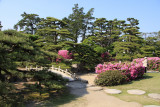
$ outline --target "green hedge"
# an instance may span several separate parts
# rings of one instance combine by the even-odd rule
[[[108,71],[101,73],[96,77],[95,82],[96,85],[105,86],[112,86],[122,84],[126,82],[127,80],[127,76],[126,75],[122,75],[122,73],[120,71],[116,70],[111,70],[109,71]]]

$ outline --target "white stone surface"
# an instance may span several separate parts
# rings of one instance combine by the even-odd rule
[[[68,87],[69,87],[73,89],[77,89],[86,88],[86,86],[87,84],[80,81],[72,81],[74,82],[69,82],[65,85]]]
[[[132,89],[134,90],[128,90],[126,91],[130,94],[141,95],[147,93],[145,91],[136,89]]]
[[[95,86],[93,87],[86,88],[93,91],[99,91],[103,89],[104,88],[100,87]]]
[[[113,94],[119,94],[123,91],[115,89],[114,89],[108,89],[104,90],[106,93]]]
[[[75,79],[65,73],[55,70],[49,70],[52,72],[62,76],[64,78],[69,80],[70,81],[74,81]]]
[[[93,84],[87,84],[87,87],[95,87],[95,85]]]
[[[152,93],[148,94],[148,96],[154,99],[156,99],[160,100],[160,94],[155,93]]]
[[[142,107],[160,107],[160,106],[156,105],[146,105],[144,106]]]

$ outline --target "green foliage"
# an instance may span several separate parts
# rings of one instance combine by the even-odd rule
[[[25,35],[21,33],[16,31],[17,30],[8,29],[10,30],[5,30],[2,32],[6,35],[11,36],[19,36],[17,37],[22,36],[23,36]]]
[[[65,85],[68,80],[67,79],[63,79],[63,78],[62,76],[51,72],[46,70],[42,70],[37,72],[33,71],[32,74],[34,79],[38,81],[38,83],[31,87],[29,87],[34,89],[32,90],[39,91],[40,95],[42,94],[44,90],[61,90],[65,88]]]
[[[13,85],[13,84],[6,82],[4,82],[0,81],[0,105],[3,107],[11,107],[10,103],[9,105],[9,102],[6,101],[8,100],[7,95],[9,95],[11,93],[13,89],[15,89],[15,87]]]
[[[99,58],[98,56],[92,47],[89,46],[84,44],[77,44],[72,50],[74,54],[75,52],[74,56],[74,60],[80,62],[80,67],[82,70],[83,71],[84,69],[89,70],[93,70],[96,64],[98,64],[100,60],[97,58]]]
[[[116,59],[121,60],[132,60],[133,58],[137,58],[137,54],[141,55],[140,54],[142,53],[140,49],[142,45],[143,40],[140,36],[139,27],[136,26],[139,24],[137,19],[132,18],[128,18],[127,21],[129,21],[129,24],[124,24],[124,27],[125,25],[123,32],[125,34],[120,37],[120,41],[114,42],[114,53],[116,53]]]
[[[35,34],[37,30],[37,23],[38,23],[43,19],[39,18],[40,17],[36,14],[27,14],[25,11],[22,15],[21,13],[22,18],[15,26],[14,24],[14,29],[18,30],[18,27],[21,31],[22,29],[25,33],[34,34]]]
[[[101,54],[107,51],[105,48],[98,46],[93,49],[95,50],[97,54]]]
[[[57,68],[59,68],[60,65],[61,69],[66,70],[66,69],[71,70],[71,62],[69,61],[61,61],[63,62],[58,63],[60,62],[51,63],[51,65],[53,65]]]
[[[37,35],[30,35],[32,34],[28,35],[30,40],[34,41],[38,39],[39,36]]]
[[[158,69],[159,73],[160,71],[160,66]]]
[[[122,75],[122,73],[120,71],[116,70],[112,70],[108,71],[101,73],[96,77],[95,82],[96,85],[105,86],[110,86],[119,85],[125,83],[127,79],[126,75]]]
[[[14,30],[7,30],[5,31],[0,33],[0,55],[1,53],[0,60],[0,80],[5,81],[5,74],[7,78],[8,79],[12,79],[14,76],[14,72],[17,68],[17,66],[24,67],[30,63],[40,65],[46,64],[47,63],[46,59],[45,61],[43,55],[45,54],[39,49],[38,49],[34,43],[30,40],[28,36]],[[1,73],[4,72],[3,74]],[[42,60],[43,59],[43,62]]]
[[[58,41],[58,37],[65,37],[67,38],[70,33],[66,28],[65,30],[66,24],[64,21],[51,17],[48,17],[39,23],[38,24],[39,29],[38,30],[37,34],[46,37],[44,36],[48,36],[52,38],[53,39],[51,39],[53,43],[54,41],[55,46],[56,45]]]
[[[94,19],[93,15],[92,17],[94,9],[92,8],[86,13],[85,14],[83,10],[85,9],[83,7],[79,7],[78,4],[75,4],[73,8],[72,9],[73,13],[68,16],[68,18],[64,17],[66,18],[63,18],[63,22],[64,21],[68,24],[67,28],[71,33],[72,38],[73,36],[72,40],[76,43],[78,42],[78,39],[81,35],[82,37],[82,41],[86,39],[87,35],[91,34],[92,32],[92,27],[91,27],[93,24],[92,20]]]
[[[117,20],[118,19],[110,20],[106,20],[106,18],[97,18],[95,22],[94,23],[94,34],[96,37],[96,43],[102,47],[105,47],[109,49],[109,50],[113,50],[112,47],[112,43],[116,41],[118,41],[119,37],[119,36],[122,32],[123,25],[125,21]]]
[[[13,84],[6,82],[4,82],[0,81],[0,94],[1,98],[5,98],[5,94],[6,95],[12,91],[15,87],[14,88]]]

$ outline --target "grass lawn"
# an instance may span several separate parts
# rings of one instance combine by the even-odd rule
[[[30,99],[31,102],[33,98],[33,102],[28,103],[27,102],[25,106],[28,107],[57,107],[65,104],[66,103],[67,103],[77,100],[76,96],[72,95],[67,92],[68,93],[63,93],[62,95],[54,96],[52,96],[48,97],[47,94],[46,94],[39,96],[39,94],[35,93],[33,93],[30,95],[29,96],[33,95],[32,99]],[[37,102],[36,100],[37,98]]]
[[[144,74],[144,78],[139,80],[133,81],[128,84],[121,85],[117,86],[108,87],[108,88],[112,88],[121,90],[122,92],[123,93],[116,95],[112,95],[115,96],[121,99],[122,100],[130,102],[137,102],[144,105],[160,105],[160,100],[154,100],[148,97],[148,93],[159,93],[160,95],[160,73],[146,73],[148,74]],[[127,93],[128,92],[126,91],[132,89],[138,89],[146,91],[147,92],[143,95],[131,95]]]

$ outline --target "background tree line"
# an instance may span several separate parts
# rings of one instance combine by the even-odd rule
[[[47,45],[48,48],[52,45],[52,49],[56,47],[55,45],[57,45],[57,49],[54,50],[56,50],[60,49],[61,45],[62,44],[66,42],[71,42],[75,44],[77,44],[81,37],[81,43],[78,44],[85,44],[90,46],[93,48],[96,44],[96,47],[99,47],[104,49],[104,51],[107,51],[112,54],[112,56],[119,60],[131,60],[134,58],[148,56],[159,56],[159,36],[158,34],[153,37],[148,37],[144,38],[144,33],[139,32],[139,21],[136,19],[132,18],[128,18],[125,20],[117,20],[119,19],[108,20],[105,18],[96,18],[93,16],[94,10],[94,8],[92,8],[85,13],[83,7],[79,7],[76,3],[72,9],[72,13],[67,17],[65,17],[61,20],[51,17],[47,17],[46,19],[42,18],[41,18],[36,14],[28,14],[24,12],[21,16],[22,16],[22,18],[14,27],[15,29],[19,29],[25,33],[36,35],[43,37],[43,42],[45,38],[46,40],[46,45],[50,40],[53,44]]]

